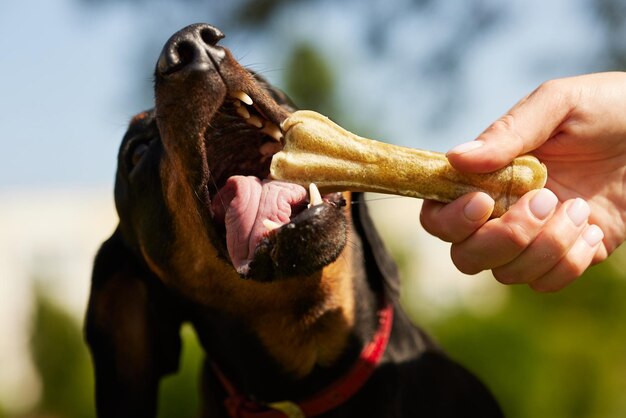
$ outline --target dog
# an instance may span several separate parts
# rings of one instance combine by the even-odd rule
[[[286,95],[237,63],[229,51],[218,44],[223,35],[216,27],[196,23],[174,34],[165,45],[155,68],[155,108],[133,117],[119,151],[114,197],[120,222],[113,234],[101,247],[95,260],[84,330],[95,368],[97,416],[102,417],[155,417],[160,378],[177,370],[181,345],[179,330],[184,321],[192,324],[207,355],[201,381],[202,417],[229,417],[500,417],[503,413],[488,389],[473,375],[446,356],[433,340],[410,322],[399,306],[398,272],[372,224],[362,195],[345,192],[321,195],[292,184],[268,180],[271,158],[280,148],[280,124],[296,108]]]

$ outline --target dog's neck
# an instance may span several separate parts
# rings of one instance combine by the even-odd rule
[[[273,309],[257,310],[239,318],[234,318],[230,321],[211,321],[212,332],[198,332],[210,356],[242,393],[272,400],[274,396],[291,396],[295,398],[308,395],[327,385],[345,373],[357,358],[363,346],[367,344],[375,332],[378,320],[376,313],[379,295],[370,288],[365,271],[365,264],[358,235],[351,233],[350,242],[336,262],[326,267],[322,273],[312,277],[285,281],[286,291],[295,295],[290,304],[284,301],[272,306],[272,301],[266,301]],[[219,341],[215,341],[215,335],[219,335]],[[297,295],[307,296],[300,299]],[[294,292],[292,286],[298,286]]]
[[[293,300],[291,305],[285,311],[269,310],[251,319],[250,325],[266,349],[281,365],[285,372],[297,378],[302,378],[310,374],[316,366],[327,367],[335,363],[344,351],[357,328],[357,322],[362,322],[362,318],[357,318],[358,312],[357,303],[364,297],[368,296],[358,282],[363,277],[355,267],[355,250],[349,245],[338,260],[325,268],[322,274],[304,280],[311,282],[306,298]]]

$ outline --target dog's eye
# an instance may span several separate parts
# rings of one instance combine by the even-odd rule
[[[137,164],[146,152],[148,149],[148,145],[144,143],[141,143],[134,148],[132,155],[131,162],[133,166]]]
[[[131,169],[135,167],[141,160],[144,155],[148,151],[149,147],[148,143],[141,141],[137,141],[133,144],[132,144],[128,154],[128,161]]]

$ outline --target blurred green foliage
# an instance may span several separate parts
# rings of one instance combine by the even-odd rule
[[[335,78],[331,68],[320,52],[309,43],[300,43],[295,46],[290,55],[285,74],[286,84],[288,93],[298,107],[305,109],[314,109],[325,115],[333,115],[338,113],[335,103]]]
[[[33,323],[31,345],[32,357],[41,379],[42,393],[38,404],[25,417],[49,417],[86,418],[95,416],[94,403],[94,382],[92,366],[88,350],[83,338],[80,324],[60,307],[51,301],[41,291],[37,293]],[[203,354],[192,328],[187,325],[182,328],[183,349],[178,373],[163,379],[161,384],[159,402],[159,417],[197,417],[199,402],[199,376],[202,369]],[[0,418],[6,416],[0,406]]]
[[[508,302],[497,312],[487,316],[478,316],[467,310],[459,309],[444,318],[435,321],[427,326],[452,356],[472,369],[485,380],[501,402],[509,418],[533,417],[626,417],[626,400],[623,395],[623,389],[626,385],[626,363],[624,355],[626,348],[626,283],[623,272],[607,262],[591,269],[580,279],[561,292],[553,294],[537,294],[525,286],[511,287]]]
[[[36,296],[36,308],[34,313],[31,346],[32,357],[41,379],[42,391],[40,402],[36,409],[37,414],[80,418],[93,416],[93,396],[94,386],[89,356],[84,343],[80,329],[73,319],[59,307],[46,298],[42,291],[37,291]]]
[[[591,269],[580,279],[562,291],[554,294],[538,294],[523,286],[508,287],[508,297],[500,309],[485,314],[460,306],[440,316],[418,316],[413,319],[436,337],[451,356],[480,376],[494,392],[509,418],[560,417],[614,418],[626,416],[626,398],[621,394],[626,382],[626,307],[624,300],[626,289],[623,251],[610,260]],[[88,352],[82,337],[79,323],[39,291],[36,299],[31,342],[33,360],[41,377],[42,395],[37,406],[26,416],[69,417],[93,417],[93,379]],[[203,357],[202,350],[191,327],[185,326],[181,331],[183,350],[179,373],[163,379],[159,399],[159,417],[193,417],[199,405],[198,386]],[[403,271],[411,261],[410,251],[393,242],[394,257]],[[0,406],[0,418],[6,416]],[[423,281],[437,278],[418,278]]]
[[[200,376],[202,369],[204,356],[200,345],[191,326],[185,324],[181,331],[181,335],[183,343],[182,357],[179,366],[179,370],[177,374],[169,376],[163,379],[161,383],[158,416],[163,418],[178,417],[194,417],[198,415],[198,409],[200,405],[199,393],[200,381]]]
[[[414,318],[417,322],[435,336],[448,353],[483,379],[496,395],[509,418],[549,417],[554,418],[609,418],[626,416],[626,399],[622,393],[626,382],[626,305],[623,301],[626,290],[626,279],[618,264],[622,258],[618,258],[590,269],[582,278],[561,292],[553,294],[538,294],[522,286],[510,287],[510,294],[502,308],[488,314],[478,314],[471,310],[459,308],[435,319]],[[80,326],[73,318],[39,292],[37,296],[31,343],[33,360],[41,376],[42,394],[39,404],[26,416],[93,417],[93,378],[88,351],[83,341]],[[192,329],[188,324],[181,331],[184,347],[178,373],[162,380],[159,401],[159,417],[195,417],[199,402],[199,380],[204,355]],[[6,416],[0,407],[0,418]]]

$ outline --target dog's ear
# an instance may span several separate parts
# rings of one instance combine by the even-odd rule
[[[378,292],[382,292],[395,301],[399,301],[399,290],[400,286],[397,266],[389,254],[370,217],[365,200],[365,195],[362,193],[353,193],[353,200],[357,203],[352,206],[353,218],[356,231],[361,237],[368,279],[372,288]]]
[[[100,417],[155,416],[159,377],[177,370],[180,351],[179,327],[182,321],[176,301],[166,293],[162,285],[125,244],[118,229],[102,246],[96,258],[93,271],[91,292],[85,324],[85,335],[90,348],[95,369],[96,383],[96,402]]]

